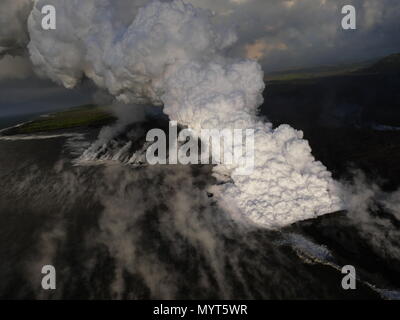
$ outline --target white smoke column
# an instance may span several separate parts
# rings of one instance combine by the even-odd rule
[[[25,48],[29,41],[27,28],[26,26],[28,17],[31,11],[33,4],[33,0],[0,0],[0,57],[6,53],[14,53],[17,51]]]
[[[75,87],[83,76],[89,77],[100,87],[106,89],[119,100],[126,103],[151,103],[164,106],[164,111],[170,118],[190,127],[198,133],[201,128],[221,129],[230,128],[255,129],[255,172],[248,176],[239,176],[235,167],[216,166],[215,172],[229,172],[233,182],[221,186],[221,193],[228,204],[234,201],[241,212],[253,222],[269,227],[279,227],[301,220],[343,209],[336,184],[327,169],[313,158],[310,147],[301,132],[285,125],[273,130],[271,124],[261,122],[256,116],[258,106],[263,102],[262,93],[264,89],[263,73],[258,62],[247,60],[233,60],[225,57],[224,50],[235,42],[236,36],[228,30],[222,30],[212,24],[210,11],[195,8],[179,0],[168,2],[153,1],[139,10],[136,16],[137,6],[130,1],[92,0],[81,1],[75,0],[38,0],[29,20],[29,32],[31,39],[29,46],[32,61],[40,73],[68,87]],[[56,7],[58,21],[57,30],[50,32],[42,30],[40,7],[50,3]]]

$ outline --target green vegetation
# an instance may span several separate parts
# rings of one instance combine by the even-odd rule
[[[265,76],[265,81],[278,81],[311,80],[328,77],[339,76],[347,76],[365,74],[387,74],[400,73],[400,53],[390,55],[379,60],[373,60],[360,63],[334,66],[326,66],[311,68],[290,70],[271,73]]]
[[[82,106],[76,107],[67,110],[40,117],[32,121],[26,123],[18,127],[15,127],[7,130],[2,133],[6,135],[21,134],[28,134],[47,131],[51,131],[65,129],[88,126],[93,127],[102,126],[116,120],[115,119],[112,114],[108,111],[106,107],[91,105],[86,105]]]
[[[382,59],[368,68],[367,68],[362,72],[366,73],[400,73],[400,53],[398,54],[393,54]]]

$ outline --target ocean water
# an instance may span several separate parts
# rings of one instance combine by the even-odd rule
[[[21,123],[32,120],[36,118],[42,114],[43,113],[35,113],[31,114],[18,115],[4,116],[0,116],[0,130],[3,129],[14,126]]]
[[[396,296],[396,271],[389,274],[377,264],[379,276],[372,276],[368,263],[372,249],[349,226],[342,214],[303,223],[281,230],[269,230],[241,223],[229,215],[207,190],[216,182],[212,176],[210,166],[129,166],[117,162],[86,165],[77,165],[74,159],[89,145],[96,133],[85,131],[74,136],[22,139],[0,139],[0,282],[0,298],[5,299],[327,299],[378,299]],[[360,271],[356,290],[344,290],[340,284],[344,275],[340,271],[343,264],[355,264]],[[41,270],[44,265],[53,265],[57,272],[57,290],[49,291],[41,289]],[[346,240],[349,236],[355,252],[365,244],[361,256],[353,255],[338,239]],[[328,232],[339,232],[338,238]]]

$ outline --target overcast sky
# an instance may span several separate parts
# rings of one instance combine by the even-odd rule
[[[239,38],[238,43],[230,51],[230,55],[257,59],[262,65],[266,73],[280,70],[363,61],[400,51],[400,0],[186,0],[197,6],[210,9],[215,12],[214,20],[223,25],[231,25],[235,28]],[[70,91],[61,88],[49,81],[40,80],[35,76],[28,58],[4,55],[0,62],[0,116],[21,113],[29,113],[83,103],[90,102],[92,93],[87,90],[78,90]],[[9,44],[21,46],[27,41],[27,34],[25,30],[26,16],[20,10],[29,5],[29,0],[0,0],[0,50]],[[352,4],[357,9],[357,30],[343,30],[341,26],[341,7],[346,4]],[[5,37],[6,28],[13,30]]]
[[[217,14],[217,19],[231,22],[235,26],[239,36],[239,42],[236,51],[251,58],[258,58],[263,65],[266,72],[327,64],[334,64],[365,60],[400,51],[400,1],[396,0],[216,0],[189,0],[194,4],[214,10]],[[357,18],[357,30],[343,30],[341,26],[342,15],[341,10],[343,6],[350,4],[356,8]]]
[[[6,55],[0,62],[0,117],[22,114],[31,114],[48,111],[64,109],[71,106],[75,106],[92,102],[92,96],[94,91],[86,87],[72,90],[68,90],[55,84],[49,80],[41,79],[35,76],[29,59],[25,57],[13,57]]]

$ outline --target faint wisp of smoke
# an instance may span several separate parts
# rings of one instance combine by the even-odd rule
[[[399,261],[400,253],[400,217],[399,213],[400,203],[399,190],[392,192],[386,192],[376,183],[367,178],[365,174],[359,170],[352,172],[352,181],[344,182],[343,189],[343,197],[348,211],[347,216],[356,227],[360,234],[374,249],[382,258],[392,258]]]

